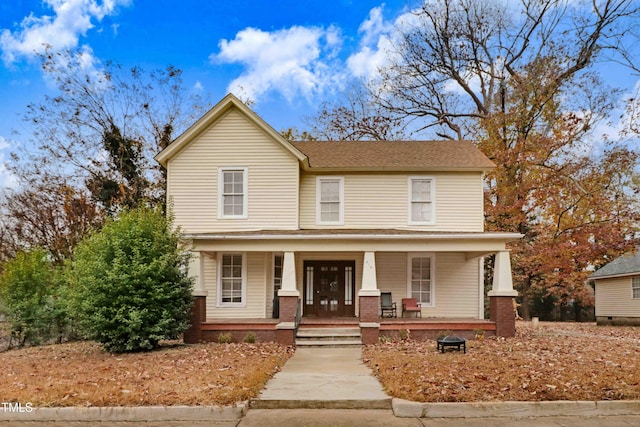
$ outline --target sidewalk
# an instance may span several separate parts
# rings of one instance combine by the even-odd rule
[[[362,362],[360,347],[335,348],[317,348],[297,348],[295,354],[273,378],[268,382],[258,398],[250,401],[250,408],[259,409],[325,408],[342,409],[391,409],[391,399],[383,390],[381,385]]]

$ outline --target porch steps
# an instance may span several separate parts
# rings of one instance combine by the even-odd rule
[[[314,327],[301,325],[297,331],[296,340],[296,346],[303,347],[350,347],[362,345],[360,327]]]

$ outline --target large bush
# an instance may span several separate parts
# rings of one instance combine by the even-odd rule
[[[30,251],[24,251],[17,254],[15,258],[6,262],[3,266],[3,270],[0,276],[0,312],[5,314],[11,336],[10,345],[14,342],[21,346],[26,343],[37,344],[61,333],[59,317],[64,317],[62,305],[58,303],[59,283],[56,270],[52,263],[48,252],[40,248],[35,248]]]
[[[188,260],[181,249],[179,235],[161,212],[147,208],[122,212],[116,219],[108,221],[100,232],[92,234],[77,247],[71,275],[74,303],[81,331],[89,338],[101,342],[109,352],[122,352],[148,350],[157,347],[160,340],[176,338],[187,328],[191,302],[191,282],[186,273]]]

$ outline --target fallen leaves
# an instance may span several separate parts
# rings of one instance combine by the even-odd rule
[[[640,328],[628,327],[600,327],[593,324],[540,323],[540,328],[534,329],[523,321],[518,325],[517,336],[513,338],[488,338],[483,341],[469,341],[467,355],[452,350],[442,354],[436,351],[435,341],[407,341],[384,343],[366,347],[363,351],[364,361],[374,372],[390,395],[415,401],[430,402],[491,401],[507,400],[518,401],[565,400],[615,400],[640,398]]]
[[[159,405],[225,405],[249,399],[256,396],[271,376],[279,370],[292,353],[292,349],[275,344],[228,344],[168,345],[158,350],[144,353],[112,355],[103,351],[100,345],[89,342],[75,342],[64,344],[28,348],[0,353],[3,380],[0,384],[0,395],[4,401],[30,402],[35,406],[116,406]]]

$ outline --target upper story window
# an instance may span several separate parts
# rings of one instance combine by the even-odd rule
[[[316,197],[317,201],[316,205],[316,220],[318,224],[341,225],[344,223],[344,177],[317,177],[316,186]]]
[[[219,218],[238,218],[240,219],[247,218],[247,189],[247,168],[222,167],[218,170]]]
[[[632,298],[635,299],[640,299],[640,276],[633,276],[632,279]]]
[[[409,207],[408,205],[409,224],[422,225],[428,225],[435,224],[435,178],[431,177],[409,177],[408,181]]]

